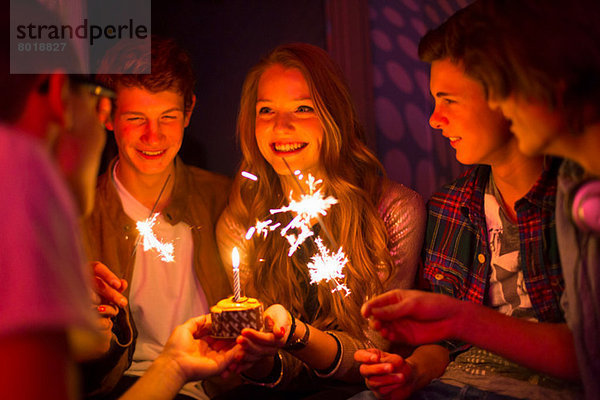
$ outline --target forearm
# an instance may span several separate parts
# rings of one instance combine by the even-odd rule
[[[529,368],[564,379],[579,380],[579,374],[572,335],[566,324],[548,323],[538,323],[507,316],[489,308],[471,303],[466,303],[461,314],[462,321],[456,338],[488,350]]]
[[[444,372],[449,362],[449,353],[447,349],[438,345],[432,344],[417,347],[413,352],[405,361],[412,366],[413,373],[412,375],[414,391],[418,390],[429,384],[432,380],[441,376]]]
[[[273,371],[275,364],[275,358],[277,355],[271,356],[264,357],[256,362],[248,369],[244,370],[243,374],[247,377],[257,381],[264,381]]]
[[[330,368],[336,358],[338,347],[337,341],[330,335],[318,329],[306,324],[297,321],[296,330],[294,334],[295,339],[304,337],[307,328],[310,329],[308,344],[303,349],[295,351],[290,351],[290,353],[305,363],[311,368],[319,370],[324,370]]]
[[[287,362],[282,359],[282,367],[287,370],[290,367],[295,370],[289,363],[296,359],[301,361],[311,368],[318,370],[323,370],[331,367],[336,358],[338,349],[337,342],[333,337],[313,327],[309,327],[309,340],[304,348],[297,350],[286,350],[293,357],[288,357]],[[244,371],[244,375],[254,380],[261,381],[274,380],[276,374],[282,370],[274,371],[277,354],[274,356],[267,356],[256,362],[248,370]],[[295,331],[293,334],[293,339],[302,338],[306,333],[307,325],[297,320]],[[290,371],[285,372],[286,376]],[[279,351],[284,353],[284,350]]]
[[[176,361],[165,357],[158,357],[146,372],[120,399],[123,400],[131,400],[142,399],[153,400],[172,399],[179,391],[185,383],[185,379],[179,366]]]

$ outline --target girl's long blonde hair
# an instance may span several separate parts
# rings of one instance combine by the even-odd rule
[[[259,79],[266,69],[276,64],[300,70],[307,82],[316,112],[323,126],[324,134],[320,155],[321,168],[324,192],[337,198],[339,203],[333,206],[323,220],[338,245],[342,247],[350,261],[345,268],[346,283],[352,293],[346,298],[331,291],[335,284],[319,283],[317,288],[318,304],[312,316],[306,309],[309,292],[309,279],[306,263],[313,253],[305,254],[304,258],[287,255],[289,247],[286,239],[277,234],[269,234],[266,239],[255,236],[250,242],[248,257],[250,277],[246,285],[246,293],[257,297],[267,305],[281,303],[291,312],[321,329],[339,329],[350,332],[356,337],[364,338],[365,321],[360,314],[360,308],[365,299],[383,291],[382,278],[386,279],[391,275],[392,263],[387,247],[387,233],[383,222],[379,216],[377,207],[382,193],[385,173],[383,167],[365,144],[364,132],[360,124],[341,72],[324,50],[310,44],[294,43],[277,47],[248,73],[243,86],[237,125],[237,133],[243,156],[240,171],[248,171],[260,177],[257,182],[242,178],[239,173],[234,181],[230,202],[230,209],[235,220],[250,228],[259,219],[272,218],[269,209],[280,207],[287,201],[279,176],[260,153],[255,137],[255,109]],[[330,249],[335,250],[325,237],[321,236]]]

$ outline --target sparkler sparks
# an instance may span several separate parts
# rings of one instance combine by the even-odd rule
[[[155,235],[152,228],[153,228],[160,213],[154,213],[151,217],[143,221],[137,221],[136,226],[140,234],[144,250],[147,251],[154,248],[159,254],[162,261],[169,262],[174,262],[174,254],[173,256],[174,248],[173,243],[169,242],[165,243],[161,242]]]
[[[133,260],[134,256],[136,253],[140,240],[144,239],[144,252],[155,247],[161,255],[161,259],[166,262],[174,262],[173,249],[173,243],[163,243],[157,239],[152,230],[159,213],[154,214],[160,199],[171,177],[169,173],[164,183],[150,212],[149,217],[144,221],[140,221],[136,222],[136,226],[140,234],[137,238],[131,255],[129,260]]]
[[[256,225],[248,230],[245,237],[248,241],[255,233],[259,235],[262,234],[265,239],[270,231],[273,231],[278,228],[281,224],[279,223],[272,225],[273,221],[271,220],[261,221],[257,220]]]
[[[326,234],[326,229],[320,220],[320,216],[325,216],[329,208],[339,201],[331,196],[325,197],[319,187],[322,183],[322,179],[318,180],[309,173],[306,182],[308,189],[308,194],[302,192],[299,202],[293,199],[293,191],[290,191],[289,200],[289,205],[270,210],[271,214],[291,211],[296,216],[285,226],[280,229],[280,234],[287,239],[290,246],[287,256],[292,256],[301,244],[308,238],[315,235],[311,228],[314,221],[318,220]],[[327,282],[333,280],[337,285],[332,291],[344,292],[347,297],[350,293],[350,289],[343,283],[339,281],[345,279],[342,271],[348,260],[341,247],[334,253],[327,249],[320,238],[316,238],[315,242],[318,248],[317,254],[313,255],[311,262],[307,265],[311,278],[311,283],[318,283],[324,280]],[[251,227],[246,233],[245,237],[248,241],[254,235],[262,235],[265,239],[269,232],[273,231],[280,227],[281,223],[273,224],[273,220],[269,219],[265,221],[257,221],[255,226]],[[302,179],[301,171],[294,171],[294,177]],[[300,232],[297,234],[287,232],[295,229]],[[297,186],[302,190],[299,181]],[[331,243],[336,246],[329,236]]]
[[[296,201],[292,199],[293,191],[290,191],[289,199],[290,197],[289,205],[276,209],[271,209],[269,213],[273,214],[290,211],[296,215],[290,223],[281,229],[281,235],[285,237],[291,245],[287,256],[293,255],[297,248],[309,237],[314,235],[311,226],[312,221],[316,219],[320,216],[325,216],[329,208],[338,202],[333,196],[324,197],[319,187],[322,183],[322,180],[318,180],[309,174],[306,182],[309,188],[309,194],[301,194],[301,201]],[[248,230],[246,234],[246,239],[250,239],[255,234],[262,234],[265,238],[269,232],[277,229],[280,225],[279,223],[272,225],[273,221],[269,219],[265,221],[257,221],[256,225]],[[301,232],[297,235],[287,233],[291,229],[297,229]]]
[[[259,180],[258,179],[257,176],[246,171],[242,171],[241,174],[243,176],[248,179],[255,181]]]
[[[311,279],[311,283],[318,283],[324,280],[327,282],[332,280],[336,283],[336,287],[331,292],[344,291],[346,297],[351,293],[349,288],[344,283],[340,283],[338,279],[343,279],[344,277],[342,270],[347,263],[348,259],[342,249],[341,246],[336,253],[333,253],[323,245],[321,238],[316,238],[315,242],[318,248],[318,253],[313,256],[307,266],[308,268]]]
[[[326,199],[321,192],[321,190],[316,187],[322,184],[322,180],[316,180],[310,173],[306,182],[309,187],[309,194],[301,194],[301,201],[296,201],[292,199],[293,192],[290,190],[290,197],[289,205],[278,209],[270,209],[271,214],[290,211],[296,215],[288,225],[281,229],[281,235],[285,237],[290,244],[290,249],[287,256],[291,256],[302,243],[309,237],[314,235],[311,226],[311,221],[327,214],[327,210],[339,201],[330,195]],[[291,229],[299,229],[300,233],[297,235],[286,233]]]

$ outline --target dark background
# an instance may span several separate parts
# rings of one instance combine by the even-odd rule
[[[195,89],[196,103],[189,126],[186,130],[180,155],[186,163],[230,176],[235,174],[241,155],[235,140],[235,126],[242,84],[248,70],[273,48],[282,43],[300,41],[326,48],[326,28],[324,0],[299,1],[281,0],[186,0],[169,2],[154,0],[152,4],[152,33],[176,39],[191,55],[197,80]],[[104,164],[117,153],[113,136],[109,133],[109,140],[104,158]]]
[[[242,83],[246,73],[265,54],[279,44],[297,41],[312,43],[327,50],[346,73],[359,114],[367,129],[369,144],[383,164],[390,178],[414,189],[426,199],[442,185],[456,178],[465,168],[456,162],[454,151],[440,133],[429,126],[428,119],[433,107],[428,87],[429,65],[418,60],[417,47],[420,39],[427,30],[436,27],[455,11],[467,5],[471,0],[188,0],[176,1],[154,0],[151,5],[152,33],[174,38],[191,53],[197,78],[195,92],[197,99],[191,122],[186,131],[180,155],[186,163],[230,176],[237,171],[240,155],[235,138],[235,126]],[[117,153],[113,137],[110,133],[102,167]]]

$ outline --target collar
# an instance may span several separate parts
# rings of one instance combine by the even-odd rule
[[[462,190],[462,200],[460,204],[461,211],[470,221],[478,221],[485,215],[483,207],[484,203],[485,189],[489,180],[491,171],[491,167],[487,165],[478,165],[467,170],[463,176],[466,182]]]
[[[191,214],[188,212],[189,202],[186,201],[187,197],[189,184],[191,184],[188,170],[185,166],[181,159],[177,156],[174,161],[175,163],[174,184],[170,199],[166,207],[162,211],[163,214],[168,221],[173,225],[183,221],[191,225],[191,221],[187,220],[186,217]]]
[[[541,175],[528,192],[521,199],[517,200],[516,206],[517,210],[528,203],[543,209],[553,212],[556,204],[556,190],[558,171],[561,165],[562,159],[557,157],[546,157],[544,160],[544,168]],[[491,171],[491,167],[487,165],[479,165],[470,169],[465,173],[464,177],[468,179],[467,183],[464,187],[462,196],[461,208],[465,216],[472,220],[475,220],[483,215],[483,200],[485,193],[485,188],[489,180]]]
[[[525,200],[534,205],[553,213],[555,209],[558,171],[562,162],[560,158],[548,156],[544,158],[544,168],[539,178],[526,195],[521,199],[517,201],[517,208],[519,208],[521,203]]]
[[[559,184],[563,192],[568,193],[574,190],[576,186],[580,185],[586,178],[585,174],[585,170],[577,163],[571,160],[566,160],[560,165],[559,176]]]
[[[190,183],[190,173],[178,155],[175,159],[174,185],[168,205],[161,212],[165,218],[170,224],[174,225],[182,221],[187,223],[193,225],[188,219],[189,214],[188,210],[189,204],[187,200],[187,188]],[[122,211],[121,201],[113,181],[113,175],[114,167],[118,159],[118,156],[111,161],[105,174],[99,180],[97,201],[101,198],[105,198],[107,210],[111,220],[116,224],[122,226],[127,230],[134,226],[135,222]]]
[[[516,208],[521,208],[523,203],[529,203],[543,209],[554,212],[558,170],[559,170],[562,159],[555,157],[545,157],[544,162],[544,168],[539,178],[525,196],[517,201]],[[485,189],[490,177],[491,167],[487,165],[477,165],[466,172],[463,176],[467,181],[462,190],[462,200],[460,206],[464,215],[471,220],[476,221],[484,215],[483,204]]]

